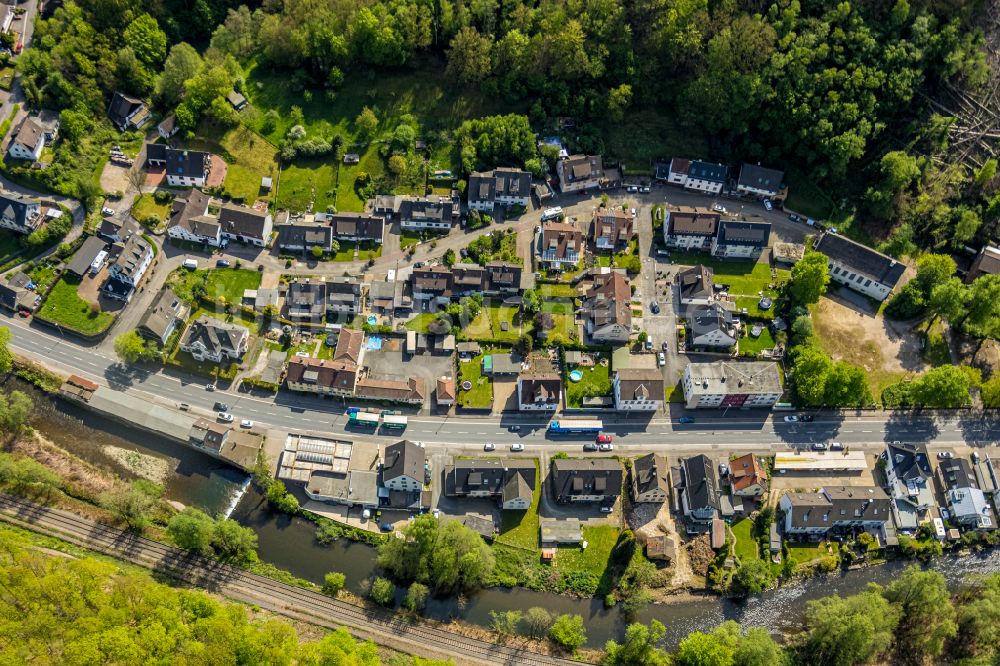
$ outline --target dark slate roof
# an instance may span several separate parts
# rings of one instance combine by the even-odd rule
[[[73,256],[67,267],[68,271],[78,276],[84,275],[89,269],[94,260],[101,251],[105,249],[106,245],[105,241],[95,236],[89,236]]]
[[[764,249],[768,244],[772,225],[768,223],[755,223],[738,221],[720,221],[717,233],[717,242],[722,245],[747,245]]]
[[[523,478],[529,488],[528,500],[535,485],[537,472],[534,461],[519,459],[488,459],[456,459],[454,465],[448,467],[446,489],[447,494],[465,494],[485,490],[492,494],[505,493],[506,487],[515,478]]]
[[[330,215],[330,225],[334,238],[358,238],[365,240],[382,241],[384,234],[385,218],[362,213],[352,213],[348,212]]]
[[[398,214],[401,220],[412,220],[433,221],[451,223],[453,212],[453,202],[447,199],[427,199],[415,197],[407,197],[400,200]]]
[[[133,285],[112,275],[102,286],[102,290],[106,293],[113,296],[119,296],[126,300],[135,289]]]
[[[738,181],[738,185],[766,191],[777,192],[783,189],[784,172],[779,170],[772,169],[753,164],[745,163],[741,169]]]
[[[703,265],[699,265],[683,271],[677,275],[677,279],[679,286],[681,299],[700,298],[706,298],[711,297],[714,292],[713,285],[713,273],[712,269]]]
[[[289,284],[286,299],[286,305],[289,315],[318,317],[326,312],[326,287],[324,282],[310,282],[296,281]]]
[[[718,303],[712,303],[708,305],[698,305],[688,306],[685,314],[693,339],[720,329],[728,334],[734,320],[733,315]]]
[[[690,163],[687,176],[692,179],[705,180],[711,182],[724,183],[726,178],[727,169],[725,165],[709,163],[695,160]]]
[[[406,476],[421,482],[424,478],[425,452],[424,448],[409,440],[402,440],[393,444],[388,445],[385,450],[385,460],[383,470],[383,483],[402,476]]]
[[[208,315],[203,315],[189,326],[183,337],[182,344],[186,346],[200,340],[206,349],[216,352],[222,349],[231,350],[236,350],[239,346],[240,341],[250,333],[246,327],[226,323]]]
[[[722,510],[719,482],[715,466],[711,459],[704,455],[699,455],[684,459],[681,463],[683,491],[687,498],[688,507],[693,510],[710,507],[718,511]]]
[[[144,313],[137,326],[140,331],[144,331],[159,339],[163,338],[165,333],[177,320],[185,318],[189,310],[188,306],[176,296],[170,288],[164,288],[155,301],[151,308]]]
[[[246,206],[238,206],[230,204],[226,204],[221,207],[218,219],[223,233],[255,238],[264,241],[268,240],[263,237],[268,214]]]
[[[524,374],[519,377],[519,381],[522,404],[537,404],[541,403],[558,405],[562,386],[561,377],[555,373],[537,373],[535,374]]]
[[[932,475],[928,452],[925,445],[921,444],[901,443],[888,445],[888,451],[887,455],[891,457],[892,466],[896,477],[904,481],[916,479],[929,479]]]
[[[530,195],[531,187],[531,176],[528,172],[517,169],[498,169],[488,172],[472,173],[469,178],[467,190],[470,203],[481,201],[494,201],[497,196],[506,197],[526,197]]]
[[[296,222],[277,225],[279,247],[292,246],[303,246],[307,247],[318,246],[325,248],[329,247],[333,234],[333,229],[328,225],[321,223]]]
[[[130,115],[139,108],[145,105],[143,100],[125,94],[120,92],[115,92],[110,105],[108,114],[112,121],[119,125],[124,125]]]
[[[835,522],[866,521],[891,521],[889,496],[880,488],[874,487],[824,487],[820,493],[788,493],[792,515],[791,522],[793,528],[832,528]]]
[[[974,474],[969,463],[963,458],[953,458],[940,461],[938,467],[946,490],[950,490],[964,488],[977,487],[974,481]]]
[[[209,159],[209,154],[201,151],[167,149],[166,154],[166,174],[176,176],[193,178],[204,177]]]
[[[656,454],[650,453],[635,460],[633,464],[633,472],[637,493],[642,494],[655,490],[659,490],[665,493],[670,492],[667,480],[668,469],[664,457]]]
[[[894,287],[905,271],[905,265],[877,251],[838,234],[824,233],[815,244],[813,249],[827,256],[830,260],[845,266],[855,272],[866,276],[890,288]]]
[[[165,162],[167,157],[167,151],[168,147],[166,144],[158,143],[146,143],[146,157],[147,161],[156,161]]]
[[[552,459],[552,474],[556,497],[570,497],[574,495],[602,495],[612,498],[620,495],[623,476],[621,464],[617,460],[609,458],[597,458],[579,459]]]
[[[13,192],[7,191],[0,191],[0,216],[11,219],[19,228],[27,228],[28,224],[28,211],[30,206],[39,204],[39,200]]]
[[[34,292],[26,288],[31,282],[31,278],[22,272],[17,272],[7,279],[0,281],[0,303],[10,309],[15,310],[18,306],[23,304],[28,300],[33,300]]]

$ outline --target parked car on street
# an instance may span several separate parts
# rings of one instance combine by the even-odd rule
[[[520,443],[515,443],[510,446],[510,450],[513,452],[517,452],[524,451],[524,445]]]
[[[789,220],[793,221],[794,222],[802,222],[802,218],[798,215],[794,213],[790,213],[788,216]]]
[[[609,443],[601,443],[599,446],[599,450],[603,452],[609,451],[613,451],[614,446],[612,443],[608,442]]]
[[[205,390],[210,392],[214,392],[216,390],[216,386],[214,384],[210,384],[205,386]]]
[[[658,355],[658,365],[661,367],[665,366],[666,363],[665,354],[664,352],[660,352]]]
[[[583,445],[583,452],[593,452],[598,450],[597,444],[588,442]]]
[[[643,193],[648,193],[651,191],[650,186],[642,186],[639,190]]]
[[[830,450],[833,451],[841,451],[845,448],[843,444],[839,442],[832,442],[830,445]]]
[[[950,459],[954,457],[952,452],[950,451],[941,451],[936,455],[940,459]]]
[[[596,439],[596,443],[611,443],[613,440],[613,436],[606,434],[599,434]]]
[[[773,209],[773,205],[770,199],[765,198],[763,201],[763,205],[764,207],[767,211],[771,211]]]
[[[827,450],[828,446],[825,442],[816,442],[812,444],[812,449],[818,451],[823,451]]]
[[[115,215],[115,211],[112,209],[108,207],[103,207],[101,213],[102,211],[102,215],[108,216],[112,216]]]
[[[221,412],[228,412],[229,408],[228,405],[222,402],[217,402],[213,405],[215,410]]]
[[[683,416],[678,419],[679,423],[684,424],[690,424],[695,423],[695,417]]]
[[[800,415],[799,416],[799,420],[803,422],[810,422],[814,421],[814,416],[812,415],[806,414],[802,414]]]
[[[789,423],[796,423],[800,420],[798,416],[794,415],[786,415],[784,418],[784,422]]]
[[[248,419],[242,419],[240,423],[240,427],[242,428],[246,428],[248,429],[253,427],[253,421]]]
[[[218,420],[228,423],[234,422],[234,416],[226,412],[219,412],[217,415]]]
[[[491,443],[486,443],[484,446],[484,451],[494,451],[496,448],[495,444]]]
[[[230,266],[230,262],[224,259],[220,259],[216,261],[216,267],[219,268],[226,268]]]

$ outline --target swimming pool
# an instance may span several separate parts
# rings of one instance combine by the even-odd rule
[[[582,380],[583,376],[582,372],[578,370],[574,370],[569,373],[569,379],[574,382],[578,382]]]
[[[382,337],[376,336],[372,336],[367,339],[367,349],[371,351],[377,351],[382,349],[383,341]]]
[[[373,315],[369,315],[366,320],[369,325],[376,325],[378,321],[378,320],[377,316]]]

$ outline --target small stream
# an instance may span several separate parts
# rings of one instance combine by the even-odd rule
[[[43,395],[14,380],[6,385],[31,393],[36,401],[35,427],[53,441],[91,463],[127,478],[136,478],[136,472],[106,451],[126,451],[148,456],[166,466],[165,498],[200,508],[212,514],[224,513],[258,533],[260,558],[305,579],[321,584],[326,573],[334,571],[345,573],[347,590],[363,595],[366,581],[376,575],[375,548],[343,539],[325,548],[314,541],[314,523],[270,511],[264,497],[251,486],[249,476],[211,457],[165,439],[107,420],[66,402]],[[734,620],[746,626],[764,626],[774,634],[798,630],[808,601],[833,594],[848,595],[863,591],[870,582],[886,585],[910,562],[891,562],[884,565],[797,581],[740,603],[708,595],[679,597],[675,603],[650,605],[638,617],[638,621],[660,620],[668,630],[665,643],[671,646],[692,631],[707,631],[726,620]],[[555,614],[574,613],[584,616],[590,646],[596,647],[623,634],[626,621],[617,609],[605,609],[601,599],[581,599],[525,589],[486,589],[472,595],[460,602],[453,599],[429,600],[425,615],[442,620],[458,619],[488,627],[491,611],[521,610],[540,605]],[[956,585],[970,575],[1000,573],[1000,548],[984,554],[938,558],[930,567],[943,573],[949,582]]]

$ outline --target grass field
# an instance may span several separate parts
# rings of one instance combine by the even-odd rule
[[[735,547],[736,555],[744,562],[754,559],[760,559],[759,543],[753,538],[752,533],[753,525],[751,520],[745,518],[732,524],[731,528],[736,540]]]
[[[611,396],[612,387],[609,372],[609,366],[597,364],[592,368],[578,368],[583,375],[583,379],[576,383],[565,379],[567,407],[580,407],[584,397]]]
[[[786,555],[793,569],[818,559],[830,559],[837,560],[837,556],[829,552],[830,546],[829,542],[825,542],[815,543],[796,543],[790,542],[786,543]]]
[[[671,256],[673,263],[686,266],[704,265],[713,269],[716,283],[728,285],[730,294],[737,296],[757,296],[760,290],[773,297],[777,295],[776,289],[770,288],[768,284],[780,285],[790,279],[790,271],[782,269],[775,270],[776,277],[772,278],[771,269],[767,263],[762,262],[724,261],[716,259],[705,253],[695,253],[673,252]]]
[[[150,216],[156,216],[161,222],[167,219],[170,213],[171,207],[171,203],[161,204],[156,203],[153,195],[144,193],[137,197],[132,208],[132,214],[137,220],[141,221]]]
[[[339,262],[348,262],[353,261],[356,245],[354,242],[344,241],[339,243],[339,250],[333,255],[333,260]]]
[[[243,292],[247,289],[257,289],[261,282],[261,274],[257,271],[232,268],[190,271],[183,269],[179,269],[168,278],[168,282],[180,298],[188,302],[194,301],[193,289],[196,284],[204,282],[206,297],[213,301],[217,301],[221,298],[225,298],[226,302],[232,304],[239,304],[242,300]]]
[[[419,234],[411,231],[402,231],[400,238],[400,243],[401,249],[405,250],[410,247],[417,245],[421,241]]]
[[[537,285],[536,290],[541,299],[560,298],[575,298],[577,295],[576,288],[568,284],[558,284],[542,283]]]
[[[37,292],[44,292],[56,277],[57,272],[55,265],[46,261],[42,261],[34,266],[26,273],[31,279],[35,283]]]
[[[422,313],[418,314],[406,323],[406,329],[427,334],[429,325],[437,318],[437,315],[433,313]]]
[[[114,319],[113,314],[100,311],[91,311],[91,304],[78,296],[77,289],[80,281],[63,276],[58,281],[46,299],[38,314],[46,319],[88,335],[97,334],[108,328]]]
[[[775,343],[774,339],[769,329],[765,326],[760,335],[756,338],[749,335],[740,338],[738,342],[739,352],[741,356],[747,354],[755,356],[765,349],[770,349],[774,347]]]
[[[582,528],[583,535],[588,544],[586,549],[575,546],[557,548],[555,566],[564,577],[578,581],[587,580],[582,586],[593,594],[602,595],[610,591],[610,582],[604,575],[610,564],[611,554],[620,534],[616,527],[608,525],[601,526],[586,526]]]
[[[374,243],[370,241],[361,242],[361,245],[358,251],[358,259],[364,261],[371,259],[380,257],[382,253],[382,245]]]
[[[223,185],[227,195],[251,203],[259,198],[270,198],[260,192],[261,179],[267,175],[276,180],[278,174],[277,155],[277,148],[256,133],[243,126],[223,132],[213,124],[205,122],[200,125],[197,134],[199,139],[188,142],[188,147],[204,150],[220,155],[227,163],[227,174]]]
[[[337,166],[332,157],[303,160],[298,160],[282,165],[276,205],[294,212],[304,212],[312,205],[312,211],[324,212],[329,205],[336,205],[338,201],[336,185],[337,173]],[[338,210],[359,211],[363,208],[342,208],[338,206]]]
[[[537,551],[539,543],[539,525],[538,508],[542,484],[537,482],[534,489],[532,503],[527,511],[502,511],[500,534],[496,538],[497,543],[504,543],[525,549],[529,549]],[[541,475],[536,473],[536,478],[541,478]],[[536,470],[538,464],[536,459]]]
[[[492,407],[493,397],[492,380],[482,374],[482,366],[483,354],[479,354],[468,361],[459,361],[458,386],[458,405],[468,408],[479,409],[488,409]],[[465,381],[469,381],[473,387],[467,391],[460,388]],[[485,354],[492,352],[484,349]]]

